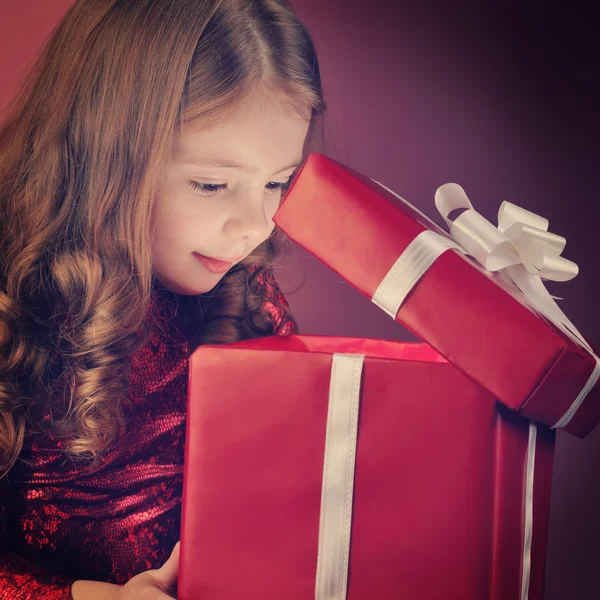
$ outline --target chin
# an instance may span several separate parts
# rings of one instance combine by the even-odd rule
[[[178,283],[164,276],[156,275],[156,278],[168,289],[176,294],[190,296],[203,294],[211,291],[220,280],[220,278],[215,281],[194,287],[190,286],[190,282]]]

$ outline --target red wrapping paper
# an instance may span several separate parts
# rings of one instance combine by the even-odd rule
[[[553,427],[573,403],[595,368],[594,358],[555,326],[528,306],[523,296],[500,278],[485,270],[478,262],[456,250],[448,250],[441,255],[418,282],[399,309],[395,320],[432,346],[451,362],[495,395],[505,405],[529,418]],[[353,285],[358,290],[371,299],[380,283],[397,259],[416,236],[428,228],[447,236],[445,232],[369,178],[318,153],[312,153],[303,166],[274,217],[274,222],[291,238]],[[597,382],[564,430],[580,437],[587,435],[600,420],[600,386]]]
[[[216,600],[238,598],[269,600],[307,600],[314,598],[328,399],[333,353],[365,354],[360,394],[347,594],[348,600],[415,598],[422,600],[457,598],[464,600],[521,600],[525,483],[529,422],[498,403],[490,392],[479,386],[426,344],[352,338],[294,335],[197,348],[190,361],[178,593],[179,600]],[[533,486],[533,519],[529,600],[542,600],[554,440],[554,431],[537,425]]]

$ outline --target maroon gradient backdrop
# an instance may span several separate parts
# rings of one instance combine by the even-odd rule
[[[550,230],[568,238],[564,256],[580,264],[580,274],[574,281],[547,285],[553,294],[563,297],[562,308],[589,340],[600,343],[600,322],[595,311],[600,297],[598,278],[598,179],[600,119],[597,74],[600,64],[592,16],[583,2],[569,2],[554,13],[545,7],[533,10],[509,2],[478,4],[439,1],[421,5],[383,0],[290,0],[309,28],[317,47],[328,106],[325,153],[390,187],[442,224],[442,218],[435,215],[434,192],[447,181],[461,184],[478,210],[494,223],[501,200],[509,200],[550,219]],[[600,597],[600,472],[600,431],[599,427],[583,441],[558,432],[553,486],[545,600],[591,600]],[[390,325],[389,317],[298,246],[291,257],[283,258],[277,275],[303,333],[413,340],[412,334]],[[41,44],[71,0],[0,0],[0,105],[4,105]]]

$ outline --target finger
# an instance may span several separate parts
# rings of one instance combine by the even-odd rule
[[[153,572],[153,576],[165,589],[169,589],[176,583],[177,579],[179,563],[179,554],[180,542],[178,541],[175,546],[166,562],[158,569]]]
[[[155,592],[150,596],[152,600],[176,600],[176,598],[156,588],[152,591]]]

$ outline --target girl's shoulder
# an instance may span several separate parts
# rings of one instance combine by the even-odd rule
[[[272,269],[268,269],[262,271],[257,277],[263,297],[261,309],[269,314],[275,325],[275,335],[289,335],[297,332],[296,324],[291,316],[290,308],[289,304],[276,279]]]

